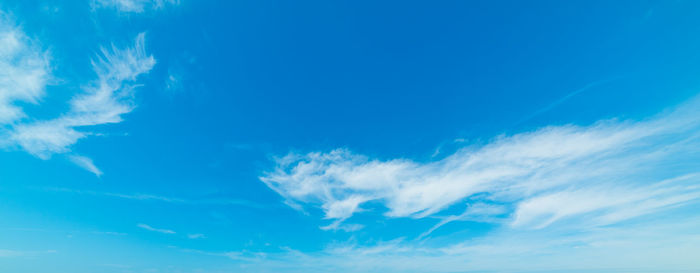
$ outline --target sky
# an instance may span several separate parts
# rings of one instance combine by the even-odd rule
[[[0,2],[0,271],[18,273],[251,272],[700,272],[700,36],[700,1],[381,1],[5,0]]]

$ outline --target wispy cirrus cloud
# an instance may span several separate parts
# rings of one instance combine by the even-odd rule
[[[78,166],[89,171],[99,177],[100,176],[102,175],[102,171],[94,165],[93,161],[89,158],[84,156],[76,155],[69,155],[68,157],[70,161],[77,165]]]
[[[2,18],[0,24],[0,92],[0,125],[5,125],[0,132],[3,140],[0,145],[4,147],[18,147],[39,158],[46,160],[53,155],[71,152],[71,146],[91,134],[87,129],[91,126],[122,122],[122,115],[130,112],[134,109],[133,94],[138,85],[134,84],[138,76],[149,72],[155,64],[155,59],[145,51],[145,33],[138,34],[132,47],[119,48],[113,45],[110,49],[102,48],[101,55],[92,61],[92,67],[97,76],[95,80],[83,86],[82,93],[75,95],[69,102],[69,110],[56,118],[47,120],[37,120],[27,117],[16,102],[25,102],[37,104],[45,94],[45,90],[50,74],[47,53],[43,51],[18,28]],[[70,161],[98,176],[103,173],[93,164],[91,159],[81,155],[74,154],[67,157]]]
[[[20,102],[38,104],[45,93],[45,88],[51,78],[51,70],[49,64],[50,56],[48,51],[42,49],[38,42],[28,37],[21,28],[12,22],[5,13],[0,12],[0,125],[11,124],[27,116],[16,103]]]
[[[148,72],[156,64],[153,56],[146,54],[144,40],[145,35],[142,33],[137,36],[133,47],[119,48],[112,46],[111,50],[103,48],[102,55],[92,62],[93,68],[97,75],[97,79],[83,88],[83,93],[72,98],[70,102],[70,110],[56,119],[23,123],[15,126],[10,135],[10,139],[31,154],[46,160],[56,153],[65,153],[70,151],[69,147],[89,134],[77,128],[82,127],[121,122],[123,114],[131,112],[135,106],[133,102],[133,92],[137,85],[130,84],[140,75]],[[91,171],[88,164],[79,164],[79,166],[86,167]],[[77,162],[85,162],[83,159]]]
[[[243,264],[248,270],[256,272],[465,272],[637,272],[695,272],[700,269],[695,253],[699,252],[700,234],[697,228],[700,223],[698,217],[690,217],[678,222],[662,219],[622,226],[601,227],[573,233],[568,229],[561,229],[550,226],[542,229],[530,230],[513,229],[505,226],[482,237],[454,242],[444,246],[429,246],[420,241],[408,241],[402,238],[370,244],[359,244],[355,241],[351,241],[331,244],[319,251],[304,252],[285,247],[279,251],[264,253],[246,251],[214,253],[201,251],[183,250],[188,252],[226,257]]]
[[[94,6],[103,7],[114,8],[121,12],[134,13],[139,13],[143,12],[147,10],[155,10],[164,8],[167,5],[177,5],[181,2],[178,0],[94,0]]]
[[[65,193],[84,195],[99,196],[116,198],[139,201],[155,201],[179,204],[198,205],[210,205],[233,206],[237,206],[253,208],[264,208],[269,206],[244,199],[226,198],[196,198],[192,199],[172,197],[145,193],[126,193],[110,192],[87,190],[82,190],[66,188],[48,187],[44,187],[42,188],[33,188],[36,190]]]
[[[378,203],[386,207],[385,216],[421,218],[439,213],[452,206],[463,206],[481,202],[505,204],[505,224],[517,228],[540,229],[556,223],[575,221],[580,226],[596,226],[612,224],[632,218],[700,201],[700,176],[695,174],[699,170],[700,132],[700,98],[695,98],[673,110],[642,121],[605,120],[588,126],[563,125],[547,127],[530,132],[498,137],[486,145],[466,147],[442,159],[426,162],[418,162],[408,159],[377,160],[342,149],[304,154],[293,153],[278,159],[274,170],[265,173],[260,179],[292,204],[320,208],[327,218],[334,221],[329,227],[338,227],[339,223],[362,211],[362,205],[369,202]]]
[[[167,229],[163,229],[155,228],[149,225],[141,223],[140,223],[136,225],[138,226],[137,227],[150,231],[166,234],[176,234],[176,232],[172,230]]]

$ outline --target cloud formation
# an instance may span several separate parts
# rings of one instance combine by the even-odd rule
[[[142,32],[136,37],[134,46],[121,49],[114,46],[110,50],[103,48],[102,55],[92,62],[93,68],[97,75],[97,79],[82,89],[83,93],[72,98],[70,102],[70,110],[57,119],[19,124],[14,127],[10,139],[31,154],[46,160],[56,153],[64,153],[70,151],[69,146],[74,144],[80,139],[85,137],[89,134],[77,129],[81,127],[122,122],[121,116],[132,111],[134,107],[132,99],[135,85],[129,85],[140,75],[148,72],[155,64],[154,57],[145,53],[144,36]]]
[[[285,248],[281,252],[267,253],[240,253],[229,258],[245,263],[245,267],[253,272],[441,272],[695,272],[700,269],[697,258],[700,235],[697,228],[700,219],[692,217],[679,222],[657,221],[620,227],[605,227],[574,233],[569,230],[554,229],[524,230],[500,229],[485,236],[438,247],[430,247],[401,239],[382,241],[369,245],[359,245],[353,242],[338,243],[319,251],[306,252]]]
[[[45,160],[56,154],[71,152],[70,146],[91,134],[86,128],[90,126],[122,122],[122,114],[130,113],[135,107],[133,100],[134,90],[139,86],[134,84],[138,76],[149,72],[155,64],[155,59],[145,51],[144,33],[137,35],[133,46],[121,48],[112,45],[110,49],[104,48],[100,49],[102,54],[92,61],[92,67],[97,76],[95,80],[83,86],[81,93],[73,97],[69,102],[69,110],[56,118],[47,120],[35,120],[26,116],[17,102],[39,103],[41,98],[45,95],[45,88],[50,77],[47,53],[42,51],[19,29],[6,22],[0,22],[0,125],[6,124],[0,133],[3,140],[0,146],[17,146],[35,156]],[[68,160],[100,177],[102,173],[94,164],[91,159],[80,155],[70,155]]]
[[[50,79],[49,53],[41,49],[37,42],[31,39],[17,26],[7,19],[5,14],[0,11],[0,125],[10,124],[27,116],[16,102],[38,104],[45,93],[45,87]]]
[[[556,223],[576,222],[578,226],[598,226],[612,224],[635,217],[695,202],[700,198],[700,178],[697,174],[700,151],[700,98],[695,98],[673,110],[642,121],[604,120],[588,126],[567,125],[546,127],[530,132],[498,137],[485,145],[465,147],[442,159],[426,162],[418,162],[408,159],[377,160],[342,149],[304,154],[293,153],[278,159],[275,168],[259,178],[294,206],[321,208],[327,219],[333,220],[332,227],[362,211],[362,206],[368,203],[379,204],[386,208],[384,216],[421,218],[434,215],[452,206],[470,206],[478,203],[499,204],[506,210],[507,225],[515,228],[540,229]],[[482,215],[471,220],[488,219],[489,215]]]

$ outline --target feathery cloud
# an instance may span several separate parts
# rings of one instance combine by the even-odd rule
[[[369,202],[382,204],[387,209],[384,216],[421,218],[435,214],[455,205],[464,203],[493,202],[505,204],[511,217],[508,224],[514,227],[539,229],[557,222],[578,219],[587,225],[605,225],[697,201],[700,197],[700,176],[694,174],[698,170],[700,139],[700,98],[695,98],[674,110],[643,121],[606,120],[587,126],[552,126],[529,132],[499,137],[484,146],[466,147],[443,159],[425,163],[417,162],[408,159],[376,160],[342,149],[304,154],[290,154],[277,160],[275,169],[259,177],[266,185],[294,204],[320,208],[328,219],[335,220],[329,227],[337,227],[339,223],[362,210],[362,205]]]
[[[22,120],[23,114],[19,108],[10,103],[15,100],[33,102],[37,102],[42,95],[48,77],[45,59],[37,56],[44,56],[36,51],[27,52],[28,45],[12,45],[25,40],[24,36],[16,30],[1,32],[2,39],[9,41],[0,51],[0,68],[7,67],[0,75],[0,90],[0,120],[13,122],[5,134],[3,146],[18,146],[32,155],[45,160],[50,158],[53,154],[71,152],[70,146],[91,134],[84,129],[90,126],[122,122],[122,114],[130,113],[135,106],[133,102],[134,89],[139,86],[133,83],[137,77],[150,71],[156,60],[145,52],[144,33],[138,34],[132,47],[119,48],[113,45],[110,49],[102,48],[101,53],[91,64],[98,78],[83,87],[82,93],[75,96],[69,101],[70,109],[57,118],[48,120]],[[72,162],[98,176],[102,173],[87,156],[68,156]],[[21,67],[14,63],[22,63]]]
[[[0,12],[0,125],[12,123],[26,116],[20,107],[14,103],[21,102],[37,104],[45,92],[45,87],[50,79],[49,53],[41,49],[37,42],[26,36],[21,29],[9,20],[6,14]]]
[[[127,84],[134,81],[140,75],[148,72],[156,64],[153,56],[145,54],[144,32],[136,37],[134,46],[121,49],[112,46],[112,50],[102,49],[102,55],[92,62],[93,68],[98,78],[83,89],[83,93],[72,98],[70,102],[70,110],[62,116],[52,120],[18,124],[10,135],[11,139],[29,153],[43,159],[47,159],[56,153],[64,153],[70,151],[69,147],[89,134],[76,129],[80,127],[122,122],[121,116],[133,110],[134,106],[132,99],[135,86]]]
[[[160,229],[152,227],[149,225],[141,223],[140,223],[136,225],[138,226],[137,227],[150,231],[166,234],[176,234],[176,232],[172,230],[164,229]]]

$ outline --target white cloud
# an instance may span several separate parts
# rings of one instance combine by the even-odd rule
[[[496,205],[476,202],[469,204],[463,213],[459,215],[453,215],[442,217],[441,221],[436,224],[432,227],[418,236],[417,239],[421,239],[429,235],[434,231],[444,225],[454,221],[463,221],[486,222],[493,222],[495,223],[502,222],[499,217],[507,213],[507,208],[502,205]]]
[[[71,152],[70,146],[91,134],[86,127],[97,125],[122,122],[122,114],[130,113],[135,106],[133,102],[134,89],[139,86],[133,84],[137,77],[150,71],[155,64],[155,59],[145,52],[144,36],[143,32],[136,37],[133,47],[120,48],[112,45],[111,49],[102,48],[102,55],[92,61],[92,66],[98,78],[83,87],[82,93],[75,96],[69,102],[70,107],[69,111],[54,119],[34,121],[18,121],[11,127],[6,138],[9,143],[4,145],[17,145],[29,153],[42,159],[48,159],[54,154]],[[17,86],[23,86],[18,92],[26,95],[14,95],[9,98],[36,101],[42,93],[45,82],[36,81],[36,77],[29,77],[28,82],[16,83]],[[70,156],[71,161],[99,176],[101,172],[94,166],[89,158],[82,156]],[[0,99],[0,112],[15,114],[4,116],[16,118],[22,115],[11,106],[3,105]],[[0,75],[0,81],[12,82],[5,75]]]
[[[49,54],[41,49],[36,42],[25,35],[22,30],[7,19],[5,14],[0,11],[0,125],[12,123],[26,116],[20,107],[14,103],[21,102],[37,104],[45,92],[45,86],[50,79]]]
[[[93,3],[99,7],[106,7],[115,8],[121,12],[140,13],[150,9],[159,9],[163,8],[167,5],[178,5],[180,1],[178,0],[97,0]]]
[[[150,231],[166,234],[176,234],[176,232],[171,230],[165,229],[160,229],[152,227],[149,225],[141,223],[140,222],[137,226],[137,227]]]
[[[700,180],[698,176],[694,174],[685,176],[680,179],[672,179],[673,183],[667,184],[666,181],[646,187],[623,187],[609,186],[587,187],[580,189],[561,191],[545,194],[531,198],[519,203],[512,225],[517,227],[531,225],[537,228],[541,228],[568,216],[579,215],[589,215],[586,221],[592,224],[605,225],[652,212],[671,206],[678,205],[700,198],[700,191],[698,187]]]
[[[100,176],[102,175],[102,171],[97,168],[94,164],[92,160],[92,159],[83,156],[77,155],[69,155],[69,160],[73,162],[75,164],[89,171],[99,177]]]
[[[60,153],[65,153],[70,151],[69,146],[76,143],[80,139],[85,137],[85,134],[77,131],[66,125],[59,119],[58,120],[42,121],[37,121],[29,123],[15,125],[9,136],[9,140],[18,145],[30,154],[45,160],[49,159],[53,154]]]
[[[508,224],[518,228],[543,228],[556,222],[577,219],[591,225],[604,225],[696,201],[700,198],[699,177],[692,174],[698,170],[700,139],[700,99],[696,98],[674,110],[643,121],[606,120],[589,126],[551,126],[530,132],[498,137],[486,145],[466,147],[443,159],[424,163],[406,159],[378,160],[355,154],[345,149],[304,154],[290,154],[277,160],[275,169],[259,177],[264,183],[284,197],[289,203],[320,208],[325,214],[325,218],[334,220],[332,227],[362,210],[362,205],[368,202],[378,203],[386,207],[385,216],[420,218],[436,214],[455,204],[487,201],[508,204],[513,216]],[[674,177],[679,179],[662,181]]]

